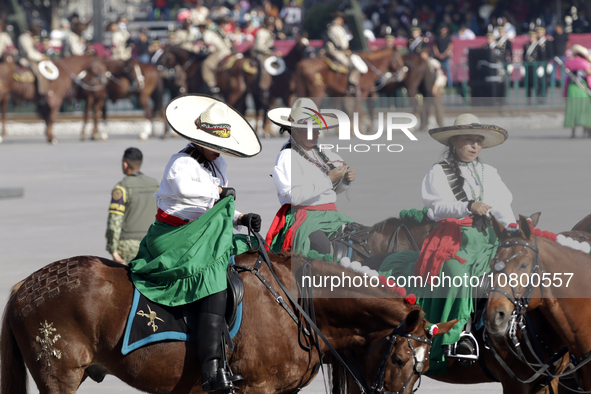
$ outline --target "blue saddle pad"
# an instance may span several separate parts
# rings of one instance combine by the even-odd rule
[[[136,349],[151,343],[168,340],[183,341],[190,341],[191,337],[191,330],[187,325],[185,321],[182,306],[172,307],[162,305],[155,303],[144,296],[134,287],[134,295],[130,312],[127,321],[121,353],[125,355]],[[236,316],[234,324],[230,329],[230,337],[233,339],[238,332],[242,321],[242,301],[236,309]],[[235,264],[233,255],[230,259],[230,264]]]

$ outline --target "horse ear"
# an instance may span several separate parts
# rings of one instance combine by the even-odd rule
[[[532,235],[532,232],[530,224],[526,217],[522,215],[519,215],[519,224],[520,230],[523,234],[523,238],[526,239],[530,239]]]
[[[538,226],[537,225],[539,221],[540,215],[541,217],[541,212],[537,212],[530,215],[531,224],[534,228]]]
[[[492,215],[492,223],[493,229],[497,237],[497,238],[502,239],[506,236],[506,230],[504,226],[498,221],[494,215]]]
[[[437,323],[436,325],[438,329],[436,333],[433,335],[436,336],[443,335],[449,332],[459,321],[459,319],[455,319],[444,323]]]
[[[405,319],[405,326],[404,330],[408,332],[413,332],[416,328],[420,320],[421,314],[421,313],[419,309],[415,309],[408,314]]]

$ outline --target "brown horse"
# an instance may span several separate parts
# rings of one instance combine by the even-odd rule
[[[168,45],[164,47],[163,52],[158,61],[159,64],[166,70],[168,70],[168,75],[174,77],[180,74],[185,74],[179,79],[186,81],[186,86],[179,86],[179,90],[185,88],[185,92],[180,91],[180,93],[205,93],[206,84],[202,77],[201,69],[201,65],[207,54],[199,53],[194,53],[177,46]],[[173,83],[174,78],[168,83]],[[180,81],[177,79],[176,84]]]
[[[121,354],[122,338],[133,295],[133,288],[127,267],[102,258],[81,256],[52,263],[15,285],[4,312],[1,340],[1,394],[26,394],[27,367],[42,394],[74,393],[87,377],[100,382],[106,374],[112,374],[137,389],[153,393],[200,393],[199,365],[194,343],[188,342],[170,342],[148,345],[125,355]],[[430,336],[426,331],[428,322],[421,316],[419,307],[407,305],[401,298],[384,298],[390,293],[378,288],[366,288],[362,298],[357,288],[345,289],[351,299],[334,302],[329,288],[315,290],[314,305],[316,324],[337,351],[354,350],[368,356],[364,359],[363,378],[369,381],[382,377],[384,390],[410,393],[414,382],[427,367]],[[319,363],[318,352],[300,347],[298,338],[309,345],[310,337],[298,337],[298,326],[278,304],[276,298],[255,275],[243,271],[241,275],[246,287],[243,303],[244,312],[241,327],[233,341],[234,349],[228,356],[232,370],[246,378],[238,385],[242,393],[290,393],[307,384],[319,369],[313,367]],[[285,300],[290,298],[278,281],[288,284],[297,277],[291,266],[292,258],[288,255],[271,255],[271,262],[262,265],[258,271]],[[321,277],[325,275],[358,275],[337,265],[313,261],[310,272]],[[236,265],[253,268],[259,254],[244,254],[236,257]],[[454,325],[455,321],[441,324],[439,333],[445,333]],[[328,353],[327,344],[320,343],[321,353]]]
[[[297,97],[343,97],[347,95],[348,83],[348,73],[335,71],[329,66],[326,56],[317,58],[305,59],[299,62],[296,68],[296,93]],[[359,53],[359,55],[370,67],[367,73],[361,75],[355,96],[363,98],[368,97],[373,93],[373,89],[378,78],[382,78],[388,73],[396,75],[404,66],[401,54],[395,49],[389,47],[378,51],[366,53]]]
[[[457,384],[473,384],[498,381],[502,383],[504,393],[550,393],[549,384],[556,393],[558,386],[558,379],[548,380],[543,376],[528,383],[522,383],[513,379],[512,374],[524,380],[532,376],[531,370],[518,358],[510,352],[503,338],[490,338],[489,344],[483,341],[483,328],[474,332],[480,351],[480,361],[468,367],[454,360],[448,360],[448,372],[442,375],[430,376],[432,379],[443,382]],[[436,223],[428,220],[420,223],[406,221],[403,225],[407,226],[408,231],[399,231],[400,237],[395,249],[401,251],[415,249],[410,239],[420,248],[423,244],[428,233]],[[392,249],[394,231],[401,226],[402,220],[395,218],[391,218],[372,226],[376,235],[367,239],[373,250],[381,250],[387,245]],[[540,334],[546,346],[557,351],[562,347],[553,331],[548,331]],[[381,263],[388,254],[378,254],[364,261],[359,258],[363,265],[378,271]],[[494,355],[484,349],[494,345],[503,362],[513,371],[509,374]],[[532,311],[527,317],[536,325],[545,319],[538,311]],[[568,363],[568,354],[557,360],[556,371],[562,371]],[[334,380],[338,382],[344,380],[340,377],[344,371],[336,365]],[[535,213],[530,216],[534,226],[539,222],[540,213]],[[542,356],[548,358],[554,355],[543,349]],[[534,356],[525,350],[525,354],[529,360],[535,360]]]
[[[261,75],[260,65],[257,59],[244,56],[242,53],[225,58],[220,64],[216,72],[216,77],[222,98],[229,105],[233,107],[243,115],[246,115],[246,102],[247,92],[254,92],[257,96],[261,94],[259,86],[259,82]],[[259,119],[255,119],[257,127]],[[255,101],[258,101],[258,97],[255,97]]]
[[[435,80],[435,75],[431,70],[427,61],[417,54],[407,54],[402,57],[404,64],[408,70],[401,80],[391,79],[384,81],[384,86],[378,92],[392,98],[396,95],[397,91],[406,87],[412,105],[414,114],[421,119],[420,129],[426,129],[428,122],[428,108],[432,104],[433,96],[433,87]],[[422,109],[419,101],[416,96],[420,94],[426,99],[423,103]]]
[[[538,328],[545,331],[549,325],[554,329],[571,354],[572,366],[566,372],[576,372],[579,386],[584,390],[591,390],[591,365],[589,361],[591,349],[591,338],[588,332],[591,321],[591,306],[588,295],[584,293],[589,288],[591,259],[589,254],[561,245],[551,240],[534,235],[525,217],[520,216],[518,231],[509,232],[506,228],[494,219],[493,223],[494,229],[501,242],[494,262],[494,287],[489,299],[486,315],[487,329],[491,336],[499,337],[520,327],[524,312],[539,309],[550,324]],[[591,236],[586,233],[580,233],[587,241],[591,241]],[[519,279],[511,281],[512,277]]]
[[[136,96],[144,111],[145,118],[149,122],[140,133],[140,139],[147,139],[149,135],[154,135],[154,115],[159,114],[161,118],[165,120],[163,99],[164,87],[160,73],[156,66],[131,60],[127,61],[119,60],[106,60],[105,64],[108,72],[108,82],[105,89],[84,91],[86,102],[84,113],[81,140],[85,139],[85,129],[87,124],[89,111],[91,107],[94,113],[92,139],[98,139],[98,115],[101,110],[105,124],[107,119],[106,106],[107,97],[114,103],[118,100]],[[164,120],[164,130],[163,139],[168,133],[168,123]],[[106,130],[99,139],[107,139]],[[154,109],[151,105],[150,98],[154,103]]]
[[[0,100],[2,100],[2,120],[3,135],[5,135],[5,115],[8,97],[12,98],[15,102],[24,101],[36,101],[39,113],[46,124],[46,136],[49,143],[58,143],[52,131],[59,110],[65,98],[74,96],[78,86],[85,88],[81,75],[86,74],[99,75],[103,72],[102,63],[96,56],[90,55],[76,56],[55,60],[54,62],[59,72],[58,79],[48,82],[48,92],[43,101],[39,102],[33,74],[27,68],[8,63],[0,64],[0,80],[5,81],[0,87]]]

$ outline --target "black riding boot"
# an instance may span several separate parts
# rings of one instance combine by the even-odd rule
[[[199,359],[201,363],[202,379],[202,391],[207,392],[221,390],[230,390],[234,387],[223,365],[222,354],[222,330],[225,323],[225,318],[219,315],[210,313],[199,313],[198,332],[197,331],[198,340],[197,350]]]

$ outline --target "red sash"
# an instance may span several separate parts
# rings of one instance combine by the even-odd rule
[[[292,227],[287,230],[281,250],[284,251],[291,251],[293,238],[292,236],[306,219],[307,217],[307,211],[311,210],[318,211],[337,211],[336,205],[332,203],[315,206],[300,206],[294,207],[297,209],[295,222],[293,223]],[[292,204],[284,204],[277,212],[265,239],[267,251],[276,235],[285,227],[286,215]]]
[[[424,280],[429,276],[431,277],[438,276],[444,263],[452,258],[456,259],[463,265],[466,261],[455,254],[460,250],[462,240],[462,236],[460,226],[472,226],[472,218],[467,217],[460,220],[451,218],[439,222],[437,226],[433,229],[423,244],[419,258],[415,266],[414,274],[422,276]]]
[[[159,208],[156,215],[156,219],[164,223],[172,225],[178,227],[183,225],[189,223],[189,220],[185,220],[180,218],[173,215],[168,214],[164,211]]]

